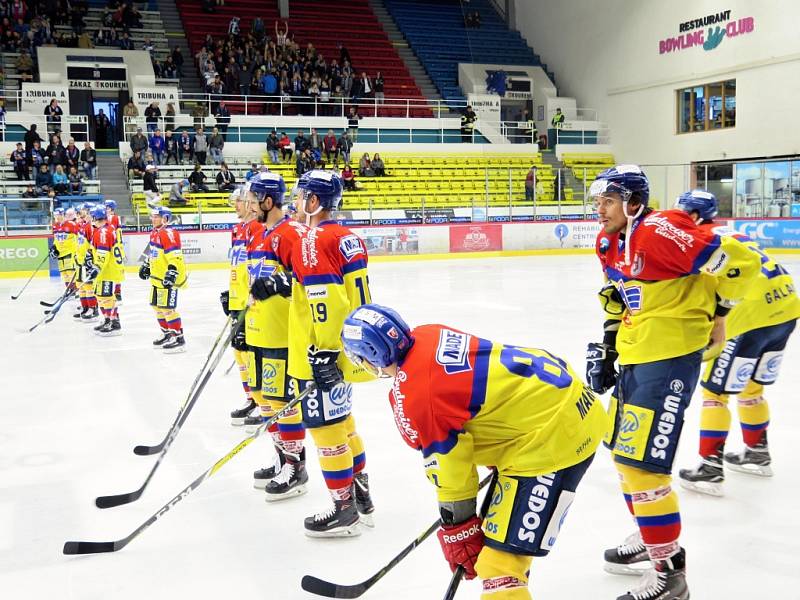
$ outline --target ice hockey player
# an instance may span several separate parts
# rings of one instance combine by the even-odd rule
[[[247,240],[254,218],[244,197],[244,188],[238,187],[230,194],[230,201],[239,219],[239,223],[235,224],[232,230],[231,242],[229,282],[228,290],[224,291],[220,294],[220,300],[224,314],[235,319],[240,311],[246,307],[249,294],[246,248]],[[257,407],[248,384],[249,377],[248,372],[249,359],[246,351],[233,348],[234,357],[239,371],[247,402],[245,406],[231,412],[231,423],[236,426],[243,425],[246,419]]]
[[[90,213],[90,208],[88,204],[84,203],[78,206],[77,237],[75,257],[76,275],[80,305],[81,309],[73,315],[74,319],[79,319],[83,322],[95,322],[99,316],[97,299],[94,293],[94,284],[89,280],[86,260],[89,255],[90,244],[94,230]]]
[[[118,239],[120,249],[123,253],[123,262],[124,260],[124,248],[121,227],[120,217],[116,214],[117,204],[115,200],[111,199],[104,200],[104,204],[107,214],[108,223],[113,227]],[[115,297],[118,305],[122,303],[122,296],[121,283],[115,286]]]
[[[648,207],[650,182],[637,165],[621,165],[602,171],[589,188],[602,227],[595,246],[607,283],[599,294],[606,315],[604,343],[590,343],[587,352],[587,380],[594,392],[602,393],[615,386],[611,404],[614,426],[608,441],[620,478],[623,495],[639,529],[621,545],[605,552],[606,570],[622,574],[636,574],[637,567],[647,567],[638,586],[617,600],[685,600],[690,596],[685,577],[686,552],[679,544],[681,525],[677,494],[672,488],[672,467],[684,417],[699,375],[703,350],[710,344],[724,341],[725,317],[732,306],[744,296],[760,269],[760,260],[738,240],[699,229],[687,214],[677,210],[655,211]],[[618,357],[621,371],[617,376],[614,364]]]
[[[333,507],[306,518],[304,523],[306,534],[311,537],[360,536],[359,520],[368,526],[372,525],[374,508],[369,489],[363,441],[356,431],[355,421],[352,415],[352,383],[372,379],[363,367],[354,366],[343,354],[340,334],[345,317],[355,308],[370,301],[367,273],[367,254],[361,239],[331,218],[342,198],[343,184],[339,175],[329,171],[311,170],[298,180],[294,193],[298,220],[310,227],[299,243],[294,245],[291,258],[294,278],[289,319],[289,373],[296,381],[295,393],[302,393],[313,380],[318,387],[302,402],[303,423],[310,432],[316,445],[323,476],[333,500]]]
[[[150,235],[149,252],[149,259],[140,266],[139,277],[144,280],[150,279],[152,284],[150,303],[155,312],[163,336],[153,342],[153,347],[163,349],[166,353],[185,352],[185,341],[181,318],[177,310],[179,289],[185,287],[187,280],[187,274],[182,252],[180,233],[168,226],[173,214],[166,206],[151,210],[151,221],[153,229]]]
[[[247,184],[247,197],[261,227],[248,242],[247,255],[250,280],[250,293],[253,299],[245,319],[245,341],[253,356],[253,395],[260,407],[262,417],[267,418],[285,406],[291,396],[288,374],[288,339],[289,301],[286,296],[291,290],[291,253],[306,228],[285,216],[282,209],[286,188],[283,178],[277,174],[266,172],[255,175]],[[300,407],[290,410],[270,431],[277,452],[278,464],[254,472],[254,487],[265,490],[267,502],[284,499],[305,493],[308,476],[306,471],[304,442],[305,434]]]
[[[53,244],[50,249],[50,257],[57,261],[60,277],[66,288],[76,288],[75,277],[75,255],[77,244],[78,225],[76,221],[77,216],[73,207],[66,210],[57,207],[53,212]]]
[[[389,397],[397,427],[406,443],[422,453],[426,475],[437,491],[441,521],[438,537],[445,557],[453,570],[462,565],[467,578],[481,577],[484,600],[520,600],[532,598],[527,588],[532,558],[548,555],[580,483],[610,423],[603,406],[565,361],[543,350],[500,344],[439,324],[422,325],[412,330],[393,309],[368,303],[352,312],[344,322],[342,338],[346,355],[378,376],[394,377]],[[477,466],[495,466],[498,474],[489,514],[483,522],[476,514],[478,487]]]
[[[94,225],[90,247],[85,263],[87,270],[87,279],[94,283],[94,293],[98,300],[99,307],[104,319],[100,325],[94,328],[98,335],[105,336],[115,336],[121,334],[121,328],[114,290],[115,285],[121,282],[124,277],[124,264],[121,246],[117,238],[115,230],[108,222],[105,207],[97,204],[90,212]]]
[[[764,386],[773,384],[777,379],[785,347],[800,315],[800,303],[794,282],[786,270],[748,237],[714,222],[718,207],[717,197],[707,191],[693,190],[679,196],[676,207],[688,213],[701,229],[721,235],[732,235],[741,241],[760,258],[761,270],[742,301],[733,308],[726,320],[726,340],[724,345],[709,349],[704,357],[708,361],[701,383],[703,400],[700,428],[700,447],[701,463],[697,468],[679,470],[680,483],[683,487],[712,495],[722,495],[723,461],[733,470],[763,476],[772,476],[771,461],[767,441],[767,429],[770,418],[768,405],[763,395]],[[723,453],[731,421],[728,405],[729,394],[738,394],[738,412],[745,446],[742,452]]]

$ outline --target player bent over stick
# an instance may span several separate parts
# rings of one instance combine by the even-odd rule
[[[590,189],[602,228],[597,238],[596,251],[608,282],[600,294],[606,315],[604,342],[590,344],[587,353],[587,381],[598,394],[615,387],[612,399],[613,431],[608,442],[615,460],[625,501],[640,530],[605,554],[606,569],[613,573],[636,574],[636,567],[648,567],[638,586],[617,600],[685,600],[690,597],[685,577],[686,551],[678,544],[681,525],[677,494],[672,488],[671,470],[686,411],[698,378],[704,348],[725,341],[725,317],[734,303],[744,297],[761,268],[759,257],[738,241],[697,227],[687,214],[679,210],[653,211],[649,206],[649,180],[637,165],[620,165],[600,173]],[[613,365],[618,357],[621,366],[618,376]]]
[[[231,317],[235,320],[241,310],[245,309],[249,294],[249,283],[248,278],[246,244],[251,235],[250,230],[259,226],[244,197],[244,191],[242,187],[238,187],[231,193],[230,200],[240,222],[234,225],[232,232],[230,259],[231,263],[229,279],[229,288],[220,294],[220,300],[224,314]],[[257,407],[248,383],[249,379],[248,367],[249,361],[246,349],[238,349],[234,346],[233,351],[248,404],[231,412],[231,425],[244,425],[246,419]]]
[[[713,495],[722,495],[722,484],[724,480],[723,461],[733,470],[764,476],[772,476],[771,461],[767,443],[767,428],[770,420],[768,404],[763,396],[764,385],[773,384],[777,379],[785,347],[800,315],[800,303],[793,280],[785,269],[748,237],[714,223],[718,205],[715,195],[701,190],[694,190],[680,195],[676,207],[688,213],[701,229],[722,235],[731,235],[744,243],[761,260],[761,270],[742,301],[733,308],[727,319],[725,344],[708,350],[705,357],[709,360],[701,382],[703,400],[700,429],[700,447],[701,463],[696,469],[683,469],[678,473],[682,487]],[[738,394],[738,410],[745,447],[741,453],[723,453],[731,421],[728,405],[729,394]]]
[[[483,580],[483,599],[530,600],[527,586],[532,557],[545,557],[552,548],[564,518],[575,497],[576,490],[610,424],[605,410],[566,362],[546,351],[499,344],[441,325],[422,325],[412,330],[393,309],[368,303],[350,314],[345,321],[341,338],[349,358],[375,375],[395,378],[389,398],[399,432],[408,445],[422,452],[427,477],[437,489],[442,526],[438,533],[442,550],[452,570],[462,565],[469,580],[477,576]],[[483,523],[476,514],[477,466],[495,465],[499,476],[489,511]]]
[[[139,269],[139,277],[143,280],[151,279],[152,284],[151,295],[151,305],[154,309],[163,336],[153,342],[153,347],[162,349],[168,353],[181,352],[185,350],[185,342],[181,318],[177,311],[178,289],[186,286],[187,274],[182,252],[181,242],[179,233],[168,226],[173,213],[165,206],[151,210],[151,220],[153,229],[150,235],[149,258]]]
[[[312,537],[354,536],[360,534],[359,522],[371,527],[374,509],[365,468],[366,461],[363,441],[356,431],[355,420],[351,414],[352,402],[351,383],[372,379],[363,368],[352,364],[342,353],[341,332],[344,319],[351,310],[370,301],[367,273],[367,255],[362,240],[331,218],[341,201],[343,184],[339,176],[328,171],[314,170],[302,175],[296,186],[297,219],[309,227],[299,242],[293,245],[291,259],[294,279],[289,314],[289,374],[296,380],[295,394],[301,394],[313,380],[319,388],[307,396],[302,403],[303,423],[310,432],[317,447],[322,474],[333,500],[334,507],[304,519],[305,534]]]

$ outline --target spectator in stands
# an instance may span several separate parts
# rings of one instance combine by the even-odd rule
[[[461,139],[462,143],[473,143],[474,139],[474,127],[478,117],[470,105],[468,105],[461,117],[461,126],[460,124]]]
[[[184,58],[179,46],[175,46],[171,54],[173,62],[177,70],[178,76],[182,78],[183,76],[183,70]]]
[[[240,32],[240,17],[235,16],[231,18],[228,27],[228,36],[232,36],[235,37],[239,36]]]
[[[59,106],[56,98],[52,98],[49,104],[45,107],[44,112],[47,121],[48,131],[56,131],[61,129],[61,118],[63,114],[63,109]]]
[[[279,25],[277,19],[274,24],[275,29],[275,33],[276,43],[279,48],[282,48],[286,46],[288,42],[288,37],[289,31],[288,22],[284,21],[284,29],[282,32],[279,28]]]
[[[151,60],[154,58],[154,54],[155,50],[154,45],[149,37],[146,37],[140,50],[146,51],[150,54]]]
[[[118,45],[121,50],[130,51],[134,50],[134,41],[130,38],[129,34],[126,30],[122,35],[118,42]]]
[[[197,127],[194,139],[194,158],[195,162],[201,165],[205,165],[207,156],[208,146],[208,139],[202,127]]]
[[[341,84],[343,96],[348,98],[350,97],[354,82],[354,74],[349,61],[345,60],[342,64]]]
[[[562,112],[561,108],[557,108],[556,111],[551,120],[551,128],[556,129],[561,129],[565,120],[565,116]]]
[[[167,104],[166,114],[164,121],[165,125],[164,126],[165,130],[174,130],[176,113],[174,103],[171,102]]]
[[[129,100],[127,104],[123,108],[123,117],[135,118],[139,116],[139,112],[138,109],[132,100]],[[125,133],[128,134],[135,132],[137,128],[136,124],[134,122],[130,122],[125,124]]]
[[[183,179],[175,183],[171,188],[168,202],[170,206],[184,206],[188,204],[188,200],[184,195],[184,193],[189,191],[189,180]]]
[[[250,181],[252,178],[260,173],[260,170],[257,163],[252,163],[251,168],[245,175],[245,181]]]
[[[233,172],[229,170],[226,162],[222,162],[220,166],[220,170],[216,176],[216,183],[219,191],[232,191],[236,186],[236,180]]]
[[[214,115],[216,120],[217,126],[224,142],[226,139],[227,132],[231,119],[231,115],[229,110],[224,101],[220,101]]]
[[[348,131],[344,131],[339,139],[338,144],[338,151],[344,163],[349,163],[350,159],[350,153],[353,145],[353,141],[350,137]],[[334,165],[336,166],[337,162],[335,161]]]
[[[188,180],[190,184],[190,190],[193,192],[210,192],[206,184],[205,185],[206,176],[202,169],[201,164],[195,164],[193,172],[189,175]]]
[[[145,163],[140,151],[136,150],[127,162],[128,178],[131,179],[143,177],[145,170]]]
[[[372,169],[376,176],[384,176],[386,175],[384,162],[378,153],[375,153],[372,160],[371,165]]]
[[[92,148],[91,143],[87,141],[84,145],[84,149],[80,153],[80,161],[84,173],[87,179],[92,180],[96,180],[97,165],[96,150]]]
[[[527,202],[533,203],[535,200],[537,170],[535,165],[531,166],[526,176],[525,183],[525,198]]]
[[[362,72],[359,81],[358,92],[358,99],[363,98],[368,98],[372,96],[373,92],[373,82],[369,77],[366,72]],[[354,94],[353,102],[356,102],[356,94]]]
[[[28,157],[27,157],[22,143],[18,142],[16,145],[16,149],[11,153],[10,158],[14,165],[14,171],[19,181],[28,180]]]
[[[479,28],[481,25],[481,17],[479,11],[475,11],[466,13],[465,18],[465,26],[468,28]]]
[[[143,133],[140,127],[136,129],[136,134],[131,137],[130,144],[131,152],[137,152],[144,153],[149,146],[149,142],[147,138]]]
[[[48,195],[52,188],[52,178],[48,171],[47,166],[42,164],[36,174],[35,182],[37,193],[40,195]]]
[[[161,133],[160,128],[156,128],[149,141],[149,147],[153,156],[153,161],[156,166],[163,164],[163,159],[165,147],[165,141]]]
[[[289,161],[293,155],[293,151],[291,147],[291,142],[286,132],[281,132],[281,136],[279,140],[279,145],[281,152],[281,158],[285,161]]]
[[[212,134],[209,138],[208,143],[210,156],[214,164],[220,164],[224,161],[223,150],[225,143],[224,138],[219,131],[218,127],[214,127],[212,130]]]
[[[103,109],[99,109],[98,113],[95,117],[95,134],[97,147],[102,148],[108,148],[108,139],[111,128],[111,123],[108,117],[104,112]]]
[[[359,162],[359,176],[373,177],[375,174],[374,170],[371,167],[371,161],[370,156],[366,151],[362,156]]]
[[[188,131],[184,130],[181,135],[178,145],[179,157],[181,163],[190,162],[190,163],[194,161],[194,142]]]
[[[374,96],[377,104],[384,104],[384,79],[381,71],[378,71],[375,78],[373,82]]]
[[[74,166],[70,167],[68,175],[68,193],[71,195],[79,195],[83,194],[83,184],[82,177],[77,168]]]
[[[38,194],[35,189],[33,184],[28,184],[26,189],[22,194],[22,198],[35,198],[39,195]]]
[[[310,148],[306,147],[303,151],[297,153],[295,172],[298,177],[311,170],[314,168],[314,162],[312,157]]]
[[[57,166],[61,166],[66,163],[65,148],[61,142],[60,138],[57,134],[53,134],[50,142],[45,152],[45,154],[49,170],[53,174]]]
[[[299,130],[296,137],[294,139],[294,144],[295,154],[298,155],[302,154],[306,149],[310,147],[309,141],[305,136],[303,130]]]
[[[348,117],[348,131],[352,140],[352,144],[357,142],[359,122],[362,117],[358,112],[356,107],[350,107]]]
[[[146,165],[143,177],[143,189],[146,200],[146,204],[150,206],[156,203],[156,197],[160,196],[158,187],[156,181],[157,167],[154,165]]]
[[[33,148],[34,142],[39,142],[43,141],[38,132],[36,124],[31,124],[30,129],[26,131],[24,138],[26,154],[30,154],[31,149]]]
[[[165,144],[165,165],[170,165],[170,158],[174,159],[176,165],[181,164],[178,156],[179,152],[179,145],[178,138],[174,136],[172,130],[167,129],[164,142]]]
[[[62,164],[57,164],[52,175],[52,188],[57,195],[69,194],[69,180]]]
[[[279,164],[279,141],[276,130],[273,129],[268,136],[266,142],[266,146],[268,155],[272,164]]]
[[[146,124],[148,132],[155,131],[161,118],[162,114],[158,102],[153,101],[145,110]]]
[[[30,54],[27,50],[21,50],[19,56],[16,61],[16,69],[17,73],[20,77],[21,81],[33,81],[34,62]]]
[[[46,158],[41,147],[41,142],[38,140],[33,143],[33,146],[28,154],[29,164],[32,168],[32,173],[37,174],[41,166],[45,166],[46,169]]]
[[[331,161],[331,157],[333,154],[334,164],[338,161],[338,154],[337,139],[333,130],[329,128],[327,135],[323,139],[323,147],[326,160],[329,164]]]
[[[77,168],[79,167],[80,159],[80,151],[76,146],[74,138],[69,138],[68,143],[65,149],[65,169],[68,170],[72,168],[73,166]]]
[[[345,164],[344,168],[341,173],[342,181],[343,179],[344,190],[349,191],[356,191],[356,182],[355,175],[351,167],[349,162]]]

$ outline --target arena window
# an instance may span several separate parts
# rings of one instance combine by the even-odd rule
[[[692,133],[734,127],[736,120],[736,80],[705,84],[677,90],[677,133]]]

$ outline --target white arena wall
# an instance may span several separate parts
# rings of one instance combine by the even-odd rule
[[[773,0],[758,2],[742,0],[682,2],[642,2],[638,0],[608,0],[596,3],[571,0],[556,2],[517,0],[515,24],[556,75],[559,95],[576,97],[579,107],[598,108],[599,118],[610,126],[612,149],[618,161],[645,164],[684,164],[688,162],[800,154],[800,115],[798,111],[800,92],[800,38],[797,34],[800,4],[793,0]],[[676,134],[676,90],[694,85],[733,79],[737,82],[736,128],[702,133]],[[697,46],[660,54],[659,41],[680,35],[680,23],[730,9],[730,21],[753,17],[753,32],[725,38],[716,49],[707,51]]]

